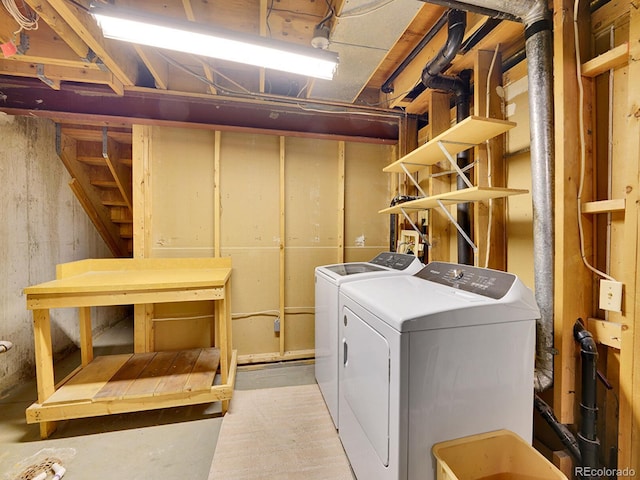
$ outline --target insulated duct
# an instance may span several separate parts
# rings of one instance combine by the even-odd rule
[[[528,78],[530,121],[533,221],[534,275],[536,300],[542,316],[537,325],[537,348],[534,384],[536,392],[546,390],[553,384],[553,356],[554,230],[553,192],[554,188],[554,139],[552,55],[553,51],[551,14],[545,0],[463,0],[454,2],[457,8],[484,14],[489,10],[509,15],[523,22],[525,29],[525,47],[528,64]],[[452,3],[445,0],[427,0],[431,3],[450,7]]]

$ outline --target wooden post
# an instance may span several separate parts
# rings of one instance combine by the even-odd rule
[[[286,148],[286,137],[280,136],[280,151],[279,174],[280,190],[279,205],[280,227],[279,231],[280,241],[279,270],[279,305],[280,327],[279,343],[280,355],[282,358],[285,353],[285,331],[286,315],[285,311],[286,305],[286,253],[285,249],[286,245],[286,197],[285,184]]]
[[[221,131],[215,131],[214,160],[214,220],[214,257],[221,257],[221,194],[220,190],[221,154]]]
[[[53,394],[55,390],[55,385],[53,363],[53,355],[50,325],[50,314],[48,309],[40,309],[38,310],[33,310],[36,374],[38,401],[41,404]],[[41,438],[45,439],[55,430],[56,426],[55,422],[41,422],[40,429]]]
[[[151,231],[152,227],[151,220],[152,205],[151,182],[151,163],[152,135],[153,127],[138,125],[134,125],[132,129],[132,174],[133,190],[132,194],[133,212],[133,236],[134,258],[148,258],[151,254]],[[153,305],[134,305],[134,353],[148,352],[153,350],[153,325],[151,320],[153,316]]]
[[[475,242],[478,247],[478,266],[506,271],[506,199],[495,199],[488,201],[474,202],[474,231],[476,235]],[[501,55],[499,51],[486,51],[478,50],[476,54],[474,69],[474,111],[477,116],[504,119],[504,114],[501,103],[501,99],[496,92],[497,87],[502,86]],[[501,135],[490,140],[485,144],[478,145],[475,150],[476,154],[475,179],[474,185],[485,186],[506,187],[506,176],[504,156],[504,136]],[[489,239],[485,233],[489,231],[492,232]]]
[[[432,247],[429,250],[429,261],[451,261],[451,245],[450,241],[451,229],[450,221],[440,209],[435,208],[429,211],[428,237]],[[429,90],[429,107],[428,112],[430,131],[430,140],[451,127],[450,94]],[[431,196],[451,191],[451,179],[449,175],[431,177],[428,192]],[[448,164],[445,168],[435,165],[427,169],[432,175],[449,169]],[[442,158],[446,164],[446,159]]]
[[[555,112],[555,171],[555,238],[554,347],[559,352],[554,361],[554,411],[561,423],[569,424],[574,423],[576,361],[573,325],[578,317],[587,318],[591,309],[591,296],[592,274],[583,264],[580,252],[580,242],[577,221],[577,197],[580,166],[580,149],[578,124],[578,94],[573,23],[573,0],[554,0],[554,80]]]
[[[93,360],[94,356],[92,340],[91,309],[91,307],[79,307],[79,314],[80,338],[81,364],[83,367],[88,365]]]
[[[338,254],[337,263],[344,263],[345,259],[344,252],[345,218],[345,141],[339,141],[338,144],[338,219],[337,232]]]
[[[618,468],[628,468],[640,473],[640,354],[637,350],[640,345],[640,326],[638,319],[640,312],[640,284],[637,277],[640,266],[640,257],[638,253],[640,245],[639,219],[640,209],[640,93],[637,87],[640,77],[640,12],[632,2],[630,10],[629,33],[629,54],[628,71],[627,128],[622,136],[624,144],[625,162],[633,175],[629,177],[626,187],[626,202],[624,226],[624,241],[623,245],[625,262],[622,322],[627,327],[622,333],[620,356],[619,426],[618,445],[619,452]],[[625,476],[617,478],[631,478]]]

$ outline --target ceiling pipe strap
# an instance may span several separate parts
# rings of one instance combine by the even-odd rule
[[[538,33],[544,31],[552,31],[552,24],[551,19],[545,18],[540,20],[539,20],[530,25],[526,26],[524,34],[525,34],[525,39],[528,39]]]

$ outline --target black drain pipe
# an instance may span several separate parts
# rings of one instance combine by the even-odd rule
[[[574,338],[580,344],[582,362],[581,371],[581,386],[582,390],[580,406],[581,418],[578,440],[580,447],[583,471],[596,473],[599,463],[598,459],[600,443],[597,437],[597,415],[598,411],[596,394],[597,374],[597,359],[598,355],[595,341],[590,333],[583,326],[580,318],[574,325]],[[600,477],[589,475],[585,475],[581,477],[588,480],[594,480]]]
[[[425,66],[421,77],[424,87],[455,94],[456,112],[456,122],[460,122],[470,115],[470,71],[462,71],[459,76],[445,76],[440,73],[448,67],[460,49],[466,28],[466,13],[460,10],[449,10],[448,19],[448,37],[445,44],[435,57]],[[463,235],[458,232],[458,263],[473,265],[473,249],[466,241]],[[466,234],[471,238],[471,227],[469,203],[462,203],[457,205],[457,222]],[[460,168],[466,167],[469,163],[469,149],[457,155],[457,163]],[[458,189],[468,188],[466,184],[462,178],[458,177],[457,182]]]
[[[574,458],[576,466],[582,463],[582,458],[579,445],[573,434],[568,428],[568,427],[560,422],[555,415],[551,407],[536,394],[534,397],[534,405],[536,409],[547,423],[557,435],[570,454]]]
[[[381,87],[381,91],[385,93],[391,93],[394,91],[393,82],[406,68],[422,50],[438,33],[447,23],[447,14],[443,13],[441,16],[422,39],[419,43],[403,61],[396,69]]]

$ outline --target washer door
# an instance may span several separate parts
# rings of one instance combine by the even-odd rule
[[[389,341],[346,306],[343,311],[341,330],[343,332],[341,358],[342,374],[340,388],[340,394],[357,421],[358,426],[362,431],[385,467],[389,465],[389,405],[390,383],[390,350]]]

